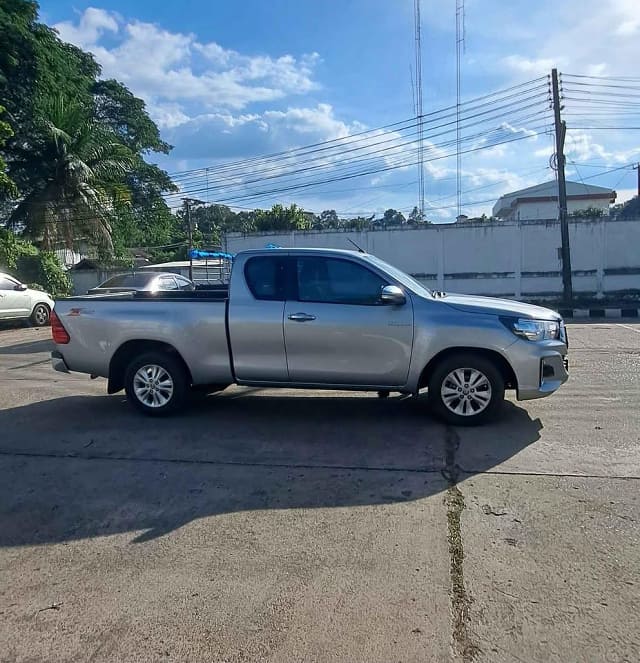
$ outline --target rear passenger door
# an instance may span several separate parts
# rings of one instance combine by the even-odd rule
[[[229,333],[235,373],[238,382],[287,382],[289,379],[284,345],[283,320],[286,292],[286,274],[287,256],[281,254],[249,256],[244,266],[244,281],[247,287],[240,287],[233,290],[229,300]]]
[[[409,293],[404,305],[388,305],[381,301],[381,289],[390,283],[367,266],[349,259],[308,255],[291,258],[296,263],[293,270],[297,287],[293,297],[286,303],[284,319],[285,339],[290,380],[297,383],[312,384],[368,386],[404,386],[407,380],[413,343],[413,309]]]

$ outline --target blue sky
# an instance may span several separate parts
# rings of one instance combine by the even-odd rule
[[[111,0],[86,2],[42,0],[41,19],[57,28],[62,38],[94,53],[106,77],[118,78],[145,100],[164,137],[176,147],[168,157],[149,157],[173,173],[210,166],[205,192],[197,177],[177,176],[186,192],[196,182],[199,196],[209,200],[231,199],[247,207],[296,202],[313,211],[332,208],[346,214],[379,212],[388,206],[408,211],[417,201],[417,172],[408,153],[403,163],[403,133],[389,129],[375,133],[375,141],[385,141],[396,150],[384,162],[395,167],[381,173],[244,200],[259,184],[246,185],[237,180],[230,189],[207,190],[220,164],[339,138],[347,146],[350,135],[406,119],[414,115],[410,72],[414,61],[413,0],[247,0],[239,2],[216,0],[169,3]],[[566,73],[594,76],[635,76],[640,30],[636,0],[524,1],[466,0],[466,46],[462,62],[462,97],[466,100],[545,75],[553,65]],[[462,156],[463,211],[472,215],[490,211],[493,201],[503,193],[553,178],[548,165],[552,139],[545,132],[546,88],[536,88],[536,118],[508,105],[503,115],[465,133],[494,131],[493,136],[512,136],[519,140],[492,147],[481,137],[467,144],[485,148]],[[621,120],[613,107],[592,115],[582,103],[568,122],[569,178],[618,189],[620,201],[633,194],[635,172],[627,165],[640,159],[640,130],[579,130],[573,126],[640,126],[640,116],[627,107]],[[455,103],[455,0],[422,0],[424,113],[443,108]],[[427,133],[427,146],[437,158],[426,166],[427,214],[434,221],[452,220],[456,211],[455,155]],[[336,153],[316,177],[318,181],[346,171]],[[581,79],[573,79],[566,87],[576,90]]]

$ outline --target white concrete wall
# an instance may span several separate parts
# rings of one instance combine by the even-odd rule
[[[517,204],[510,218],[515,221],[520,220],[545,220],[558,218],[558,205],[557,201],[551,201],[537,202],[533,202],[521,202]],[[609,201],[597,198],[588,200],[573,200],[569,199],[567,203],[567,209],[569,214],[589,208],[594,208],[600,210],[605,214],[609,214]]]
[[[518,297],[551,296],[561,294],[560,228],[557,221],[530,221],[518,223],[512,222],[472,223],[428,226],[422,229],[400,229],[359,232],[298,232],[279,234],[227,235],[225,249],[233,253],[250,248],[263,248],[270,243],[285,247],[353,248],[346,238],[351,239],[367,251],[418,277],[429,286],[447,291]],[[574,291],[579,294],[601,296],[622,291],[640,291],[640,220],[614,221],[605,216],[599,219],[570,221],[570,239]]]

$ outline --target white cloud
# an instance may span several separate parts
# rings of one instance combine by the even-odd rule
[[[640,146],[634,147],[626,147],[622,149],[609,149],[600,143],[595,141],[592,135],[586,131],[576,129],[567,131],[565,143],[565,154],[568,160],[583,162],[596,159],[601,161],[608,165],[613,165],[627,163],[634,159],[640,152]]]
[[[640,20],[637,0],[575,0],[559,3],[548,0],[531,5],[525,20],[537,26],[535,38],[520,42],[521,52],[513,53],[501,59],[504,65],[518,74],[535,75],[548,73],[554,65],[563,71],[592,75],[635,75],[637,71],[638,34],[640,30]]]
[[[76,25],[70,21],[61,22],[53,26],[58,32],[63,40],[83,48],[89,48],[93,45],[102,37],[105,32],[118,33],[119,29],[117,14],[97,8],[90,7],[81,15]]]
[[[286,110],[267,110],[261,113],[247,113],[237,114],[227,111],[201,114],[192,118],[178,115],[179,111],[175,109],[163,116],[166,120],[163,125],[167,140],[175,146],[174,154],[177,159],[184,155],[196,159],[209,157],[211,161],[282,151],[303,145],[337,139],[345,139],[366,128],[358,122],[347,123],[337,118],[331,105],[322,103],[312,107],[290,107]],[[380,140],[388,140],[391,146],[400,136],[389,132],[375,132],[365,140],[354,143],[354,147],[364,148]],[[327,158],[326,162],[330,163],[336,160],[336,155]],[[343,145],[349,150],[349,139]],[[178,116],[180,121],[173,122]]]
[[[103,69],[103,76],[120,79],[146,101],[157,113],[158,118],[172,124],[177,118],[176,112],[188,112],[185,107],[192,105],[201,111],[240,110],[253,103],[270,101],[307,93],[319,87],[313,76],[320,59],[317,53],[304,54],[299,57],[287,54],[276,57],[265,55],[245,55],[212,42],[203,44],[198,41],[195,35],[168,31],[154,24],[134,20],[126,22],[115,13],[89,7],[75,23],[68,21],[54,25],[62,38],[92,52]],[[115,45],[104,43],[106,33]]]
[[[638,195],[637,188],[621,188],[616,189],[617,194],[616,203],[623,203],[633,198]],[[635,173],[631,173],[634,175],[635,177]]]
[[[549,58],[530,58],[515,54],[504,57],[502,61],[505,66],[519,74],[530,76],[537,76],[548,73],[557,63],[557,61]]]
[[[264,113],[264,119],[275,126],[301,134],[311,134],[315,136],[323,136],[324,140],[348,137],[351,133],[365,129],[364,125],[357,123],[350,125],[336,118],[332,106],[328,104],[322,103],[313,108],[290,108],[285,111],[268,111]]]

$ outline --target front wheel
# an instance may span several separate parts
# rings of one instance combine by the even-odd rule
[[[159,416],[175,412],[183,406],[188,393],[189,383],[186,371],[181,361],[177,358],[168,353],[150,352],[135,358],[128,366],[125,377],[125,390],[129,401],[140,411],[150,416]]]
[[[33,325],[39,327],[45,326],[49,323],[50,319],[50,311],[49,307],[45,304],[37,304],[34,308],[30,317],[30,320]]]
[[[434,413],[448,423],[463,426],[471,426],[483,423],[496,417],[504,399],[504,378],[494,363],[482,356],[471,353],[461,353],[447,358],[437,365],[428,382],[428,398]]]

